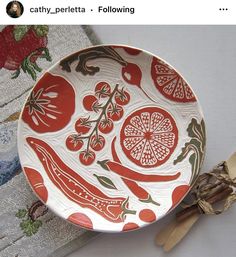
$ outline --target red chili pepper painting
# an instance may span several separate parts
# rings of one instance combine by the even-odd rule
[[[132,180],[122,177],[123,182],[124,182],[131,192],[137,197],[138,197],[139,201],[147,203],[151,203],[159,206],[160,204],[153,200],[151,195],[143,188],[136,182]],[[115,145],[116,139],[116,137],[114,137],[113,141],[112,139],[111,148],[112,156],[114,161],[121,164],[121,162],[116,151]]]
[[[177,174],[171,175],[152,175],[144,174],[140,173],[122,165],[122,164],[112,161],[108,160],[104,160],[102,161],[98,161],[98,165],[99,164],[105,169],[109,171],[111,171],[119,175],[123,178],[126,178],[130,180],[141,182],[163,182],[176,180],[180,176],[180,172],[175,173]]]
[[[102,192],[96,187],[88,182],[79,175],[65,164],[56,153],[48,144],[41,140],[32,137],[28,137],[26,142],[30,145],[37,155],[45,170],[47,174],[50,179],[59,190],[69,199],[84,208],[88,208],[94,211],[102,216],[106,219],[112,222],[122,222],[124,219],[126,214],[135,214],[135,211],[128,210],[128,197],[127,199],[120,197],[110,197],[106,195]]]

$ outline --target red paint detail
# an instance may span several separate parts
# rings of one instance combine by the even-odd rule
[[[97,98],[93,95],[86,95],[83,99],[83,104],[84,108],[88,111],[93,111],[93,106],[94,108],[95,103],[97,103]]]
[[[47,202],[48,196],[48,192],[46,187],[45,187],[43,179],[40,173],[34,169],[27,167],[23,167],[25,174],[28,180],[35,192],[41,200],[45,203]]]
[[[171,209],[178,205],[180,202],[184,197],[187,193],[190,188],[190,186],[188,185],[181,185],[179,186],[178,186],[173,190],[172,195],[172,205]]]
[[[149,131],[148,131],[144,133],[144,138],[147,140],[151,140],[152,138],[152,133]]]
[[[171,67],[162,61],[157,58],[153,57],[153,59],[151,67],[151,75],[154,83],[156,87],[162,95],[171,100],[177,102],[184,102],[182,103],[191,102],[195,102],[196,100],[195,96],[190,87],[184,79]]]
[[[131,168],[126,167],[119,163],[111,161],[106,161],[105,164],[109,169],[110,170],[119,175],[123,178],[125,178],[136,181],[143,182],[160,182],[176,180],[180,175],[180,172],[177,173],[173,175],[153,175],[143,174],[136,171],[129,169]]]
[[[91,165],[94,161],[96,156],[94,152],[90,150],[87,153],[86,149],[85,151],[80,152],[79,156],[80,162],[84,165],[88,166]]]
[[[40,133],[49,132],[54,132],[60,130],[66,126],[70,120],[73,113],[75,109],[75,93],[73,88],[69,82],[62,77],[50,74],[51,73],[46,72],[33,89],[29,98],[28,99],[23,111],[22,116],[23,121],[28,124],[31,128],[33,130]],[[35,103],[36,104],[34,108],[30,107]]]
[[[83,142],[83,141],[78,139],[78,135],[76,134],[71,134],[73,135],[69,135],[66,140],[66,147],[71,151],[77,151],[81,149],[84,143]]]
[[[121,197],[110,197],[101,192],[98,188],[91,184],[81,177],[78,173],[74,171],[65,164],[51,147],[45,142],[41,140],[31,137],[27,137],[27,142],[36,153],[44,168],[49,178],[58,189],[69,199],[84,208],[88,208],[94,211],[106,219],[112,222],[116,223],[123,222],[122,215],[124,211],[124,207],[122,205],[126,199]]]
[[[90,218],[86,215],[82,213],[77,212],[77,213],[72,214],[66,219],[69,221],[75,224],[85,228],[88,229],[93,229],[93,224]]]
[[[98,151],[102,150],[104,148],[105,144],[105,139],[102,135],[98,135],[98,138],[97,135],[93,135],[91,138],[91,142],[90,145],[93,150]]]
[[[120,140],[122,149],[125,154],[132,162],[141,167],[148,168],[156,167],[166,162],[172,154],[177,146],[178,140],[178,130],[175,122],[171,115],[166,111],[160,108],[156,107],[147,107],[138,110],[130,114],[126,119],[121,129],[120,136]]]
[[[124,178],[122,178],[123,181],[132,193],[140,199],[148,199],[149,193],[144,189],[138,185],[135,181]],[[115,146],[116,137],[114,137],[112,141],[111,146],[112,156],[114,161],[121,164],[121,162],[118,156],[116,151]]]
[[[124,51],[131,55],[137,55],[143,51],[134,48],[123,46],[113,46],[113,48],[119,48],[124,49]]]
[[[111,132],[113,130],[114,126],[113,122],[112,120],[108,118],[109,119],[104,119],[99,122],[98,128],[101,133],[107,134]]]
[[[20,41],[16,41],[13,34],[14,26],[12,25],[8,25],[10,26],[6,26],[2,31],[2,34],[5,40],[6,44],[7,57],[5,62],[4,67],[5,68],[9,70],[15,70],[19,69],[21,64],[25,58],[29,56],[32,52],[34,52],[38,49],[47,47],[46,46],[48,41],[46,36],[40,37],[36,35],[35,31],[31,28],[28,31]],[[38,54],[37,54],[32,58],[30,60],[31,62],[35,62],[40,55],[42,51],[38,50]]]
[[[125,47],[124,46],[124,50],[131,55],[138,55],[140,52],[141,54],[141,50],[131,48]]]
[[[144,221],[145,222],[151,223],[155,221],[157,220],[155,219],[157,219],[155,214],[152,210],[148,209],[144,209],[140,211],[139,216],[140,220]]]
[[[128,83],[132,85],[137,85],[135,86],[141,87],[142,72],[138,65],[137,65],[133,63],[127,63],[127,65],[122,68],[122,76],[124,80]]]
[[[115,145],[116,139],[116,137],[114,137],[112,141],[111,146],[112,157],[115,162],[120,163],[121,163],[121,162],[116,151]]]
[[[132,193],[140,200],[144,200],[148,199],[149,194],[148,193],[147,191],[140,186],[135,181],[124,178],[122,178],[123,181]]]
[[[114,121],[118,121],[119,120],[123,117],[124,111],[122,107],[120,105],[114,104],[114,106],[113,106],[110,104],[107,109],[107,116]]]
[[[87,119],[83,118],[80,118],[76,121],[75,126],[75,130],[79,133],[84,134],[88,133],[91,128],[91,126],[88,122],[88,124],[85,123]]]
[[[100,83],[96,84],[95,89],[95,95],[100,98],[104,98],[108,97],[111,93],[111,86],[106,82],[98,82]]]
[[[121,105],[125,105],[129,103],[130,101],[130,94],[126,91],[124,91],[125,98],[124,96],[123,98],[119,95],[121,94],[116,93],[115,96],[115,100],[117,104]]]
[[[136,223],[130,222],[128,223],[126,223],[123,227],[122,231],[128,231],[138,229],[139,227]]]

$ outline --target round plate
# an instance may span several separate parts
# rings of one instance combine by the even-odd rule
[[[56,64],[43,75],[32,90],[22,111],[18,131],[18,146],[21,163],[25,174],[35,193],[50,209],[63,218],[82,227],[99,231],[114,232],[133,230],[147,225],[161,218],[176,206],[188,192],[197,176],[203,160],[205,149],[205,129],[202,112],[196,97],[187,82],[175,69],[158,57],[139,49],[118,45],[102,45],[85,49],[66,57]]]

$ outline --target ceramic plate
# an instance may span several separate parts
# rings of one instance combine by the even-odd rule
[[[186,80],[172,67],[160,58],[142,50],[131,47],[116,45],[103,45],[85,49],[64,58],[45,73],[35,85],[22,111],[18,131],[18,146],[21,163],[25,174],[35,193],[50,209],[63,218],[82,227],[99,231],[114,232],[133,230],[147,225],[163,217],[179,203],[187,193],[197,176],[203,160],[205,148],[205,129],[202,112],[196,97]]]

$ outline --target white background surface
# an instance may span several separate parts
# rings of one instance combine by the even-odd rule
[[[143,1],[131,0],[91,0],[87,1],[69,0],[52,1],[44,0],[31,1],[25,0],[20,0],[24,7],[24,13],[21,17],[17,19],[17,24],[28,24],[29,22],[32,24],[60,24],[64,22],[67,24],[136,24],[230,24],[235,23],[236,17],[236,4],[235,0],[216,0],[212,1],[200,0],[196,1],[182,0],[174,1],[152,0]],[[0,18],[1,24],[15,24],[16,20],[11,18],[6,13],[6,5],[11,0],[0,0]],[[115,12],[98,12],[99,5],[106,9],[109,5],[114,8],[121,8],[124,6],[130,8],[135,7],[135,12],[134,14]],[[44,12],[30,11],[31,8],[42,9],[41,7],[47,8],[51,8],[51,13]],[[85,13],[73,12],[69,11],[69,9],[79,7],[87,9]],[[59,8],[60,12],[55,13],[55,8]],[[227,12],[219,9],[227,8]]]
[[[150,51],[164,59],[176,68],[187,79],[197,95],[203,108],[207,131],[207,152],[204,164],[203,170],[209,169],[214,165],[228,157],[236,148],[236,50],[236,26],[92,26],[97,35],[103,43],[119,43],[132,45]],[[211,217],[202,217],[183,241],[171,253],[165,253],[155,245],[154,238],[158,231],[170,220],[169,216],[152,225],[138,231],[121,234],[104,234],[67,257],[134,257],[189,257],[210,256],[219,257],[231,257],[236,256],[236,205],[234,207],[222,215]]]

